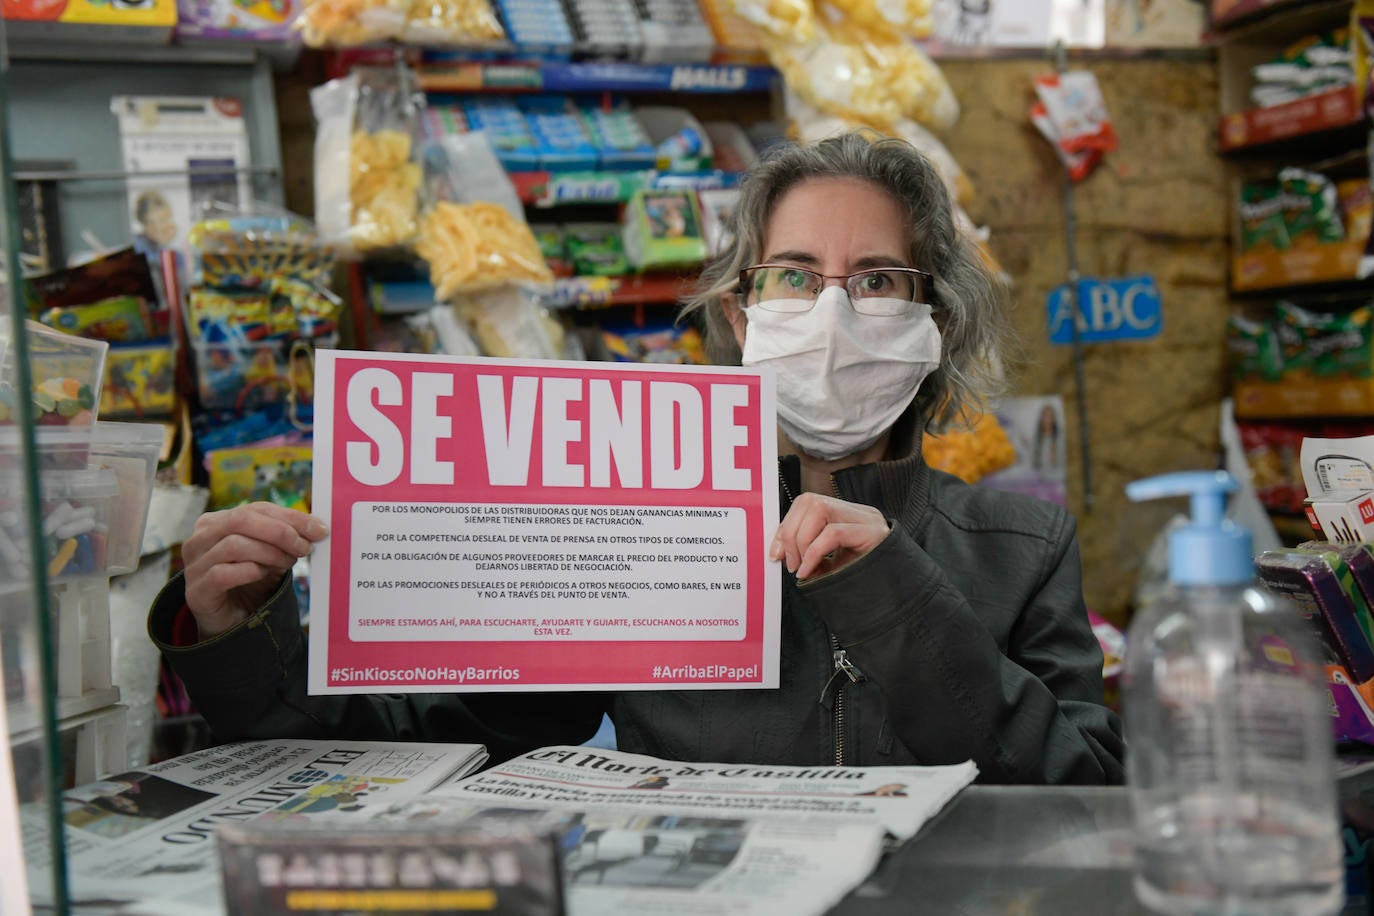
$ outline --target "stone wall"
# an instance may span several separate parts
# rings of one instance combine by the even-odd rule
[[[961,121],[946,141],[976,186],[972,218],[991,229],[991,248],[1015,281],[1015,321],[1024,349],[1024,363],[1014,376],[1014,394],[1062,394],[1066,405],[1070,508],[1078,518],[1087,600],[1091,607],[1119,624],[1127,619],[1140,555],[1172,514],[1185,508],[1182,499],[1136,506],[1124,498],[1123,486],[1133,479],[1173,470],[1214,468],[1219,463],[1219,401],[1228,393],[1224,351],[1230,186],[1225,164],[1216,156],[1217,89],[1213,60],[1109,59],[1083,63],[1096,73],[1120,139],[1120,149],[1073,191],[1078,265],[1081,274],[1111,277],[1148,272],[1159,282],[1164,313],[1161,335],[1152,340],[1084,346],[1085,394],[1093,500],[1086,505],[1080,454],[1082,432],[1071,347],[1048,344],[1046,295],[1065,278],[1067,261],[1062,170],[1052,151],[1026,118],[1034,76],[1051,70],[1045,61],[970,60],[941,62],[964,108]]]

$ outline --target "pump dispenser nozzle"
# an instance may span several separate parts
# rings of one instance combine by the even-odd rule
[[[1226,471],[1187,471],[1156,476],[1126,484],[1126,495],[1135,502],[1180,495],[1190,495],[1192,516],[1191,523],[1170,535],[1169,577],[1178,585],[1235,585],[1251,581],[1254,576],[1252,538],[1249,531],[1225,518],[1226,496],[1239,488],[1237,481]]]

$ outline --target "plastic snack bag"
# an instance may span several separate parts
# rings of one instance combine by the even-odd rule
[[[816,36],[816,16],[809,0],[731,0],[731,5],[735,14],[742,19],[760,28],[768,35],[783,41],[805,43],[813,41]]]
[[[408,43],[423,45],[450,45],[500,41],[505,38],[505,33],[488,0],[415,0],[404,25],[401,40]]]
[[[806,43],[771,40],[766,43],[772,64],[783,74],[787,84],[803,101],[824,113],[848,118],[888,132],[904,117],[936,130],[950,129],[957,120],[960,111],[956,97],[936,64],[912,42],[873,32],[843,22],[827,28],[818,28],[816,38]]]
[[[932,0],[826,0],[826,5],[843,14],[844,18],[858,26],[883,34],[894,34],[915,39],[926,39],[933,32]]]
[[[389,40],[399,36],[406,24],[410,9],[410,0],[305,0],[305,4],[295,24],[305,44],[314,48],[351,46]]]
[[[421,168],[415,159],[412,139],[421,101],[415,89],[412,72],[402,68],[359,68],[348,76],[312,90],[312,106],[317,123],[315,159],[316,226],[323,242],[335,245],[343,255],[352,255],[410,244],[417,230]]]
[[[432,282],[441,301],[451,300],[460,294],[510,284],[551,284],[553,277],[533,233],[524,219],[519,199],[483,133],[448,136],[426,150],[427,185],[435,202],[422,218],[415,250],[429,263]]]
[[[1089,71],[1069,71],[1063,73],[1041,76],[1035,78],[1035,89],[1049,119],[1055,125],[1059,146],[1068,153],[1096,150],[1106,153],[1116,149],[1118,144],[1117,136],[1107,113],[1104,100],[1095,76]]]
[[[540,303],[534,290],[512,286],[462,296],[455,302],[455,311],[471,330],[472,336],[485,355],[503,358],[538,359],[557,359],[563,355],[564,337],[562,326]]]

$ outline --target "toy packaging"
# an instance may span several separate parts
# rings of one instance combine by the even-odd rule
[[[635,193],[625,209],[623,236],[626,255],[636,269],[643,270],[699,264],[705,259],[707,248],[703,233],[701,213],[695,192],[688,190],[642,190]]]
[[[246,502],[261,500],[308,512],[311,486],[312,448],[308,445],[261,446],[222,449],[210,453],[210,508],[227,508]]]
[[[177,16],[176,39],[248,40],[286,43],[300,40],[294,23],[302,8],[303,0],[177,0]]]

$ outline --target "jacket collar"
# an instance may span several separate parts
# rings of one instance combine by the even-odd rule
[[[918,422],[910,409],[893,428],[891,453],[904,455],[836,471],[832,476],[840,498],[873,506],[909,531],[915,531],[929,507],[932,475],[921,454],[921,426]],[[786,492],[795,496],[800,490],[800,461],[794,454],[780,457],[780,470]]]

